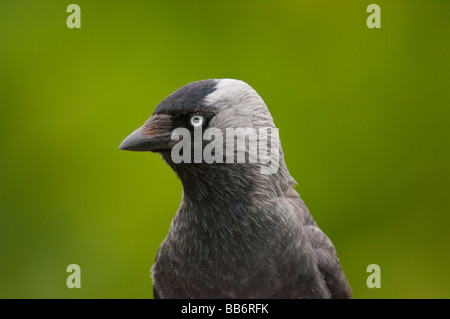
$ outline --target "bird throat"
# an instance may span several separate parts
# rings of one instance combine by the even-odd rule
[[[272,201],[281,195],[296,183],[289,174],[283,161],[279,171],[275,174],[271,175],[265,175],[260,173],[260,168],[259,164],[240,163],[182,163],[176,164],[172,161],[170,151],[161,152],[162,157],[174,171],[182,182],[183,188],[183,195],[186,200],[197,202],[211,202],[221,206],[236,205],[236,203],[253,207],[262,205],[266,202]]]

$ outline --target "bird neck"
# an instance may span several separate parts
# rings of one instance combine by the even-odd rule
[[[183,185],[183,197],[185,201],[195,202],[199,204],[204,203],[212,203],[220,207],[232,206],[237,204],[252,207],[258,207],[281,196],[296,183],[290,175],[282,158],[277,172],[273,174],[261,174],[260,168],[259,164],[237,163],[215,163],[211,164],[203,163],[185,163],[175,164],[170,157],[170,153],[162,153],[162,157],[171,167],[180,179]]]

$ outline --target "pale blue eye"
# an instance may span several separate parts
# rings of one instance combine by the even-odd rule
[[[195,115],[191,117],[190,122],[192,126],[197,127],[202,126],[203,121],[203,117],[199,115]]]

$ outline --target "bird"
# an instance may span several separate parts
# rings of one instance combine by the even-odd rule
[[[278,134],[258,135],[257,142],[271,144],[270,153],[277,167],[271,171],[262,172],[270,164],[266,161],[237,161],[237,146],[228,153],[224,151],[228,144],[220,148],[219,137],[213,155],[216,161],[196,160],[188,151],[196,148],[195,139],[188,137],[214,128],[217,135],[231,129],[245,128],[255,130],[266,128],[278,133],[271,114],[260,95],[245,81],[225,78],[201,80],[189,83],[176,90],[159,103],[148,120],[122,141],[119,150],[158,152],[180,179],[183,187],[180,205],[173,218],[166,236],[159,247],[151,271],[154,299],[260,299],[342,299],[353,298],[351,289],[342,269],[335,247],[327,236],[318,226],[304,202],[294,188],[297,184],[287,169]],[[183,155],[184,161],[176,160],[174,156],[180,154],[179,143],[184,143]],[[200,139],[201,148],[205,150],[208,144],[217,139]],[[174,133],[181,129],[188,134],[182,137]],[[249,158],[250,147],[244,146],[245,156]]]

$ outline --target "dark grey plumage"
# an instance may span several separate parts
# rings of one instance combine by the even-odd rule
[[[319,228],[302,200],[293,188],[295,182],[286,168],[281,147],[279,149],[279,168],[275,174],[260,174],[261,163],[174,163],[171,158],[171,149],[175,142],[170,139],[171,130],[178,127],[185,127],[191,130],[188,119],[194,114],[201,114],[205,119],[204,129],[214,127],[221,129],[242,127],[246,128],[275,127],[271,115],[261,97],[247,84],[237,80],[225,79],[199,81],[187,85],[174,92],[157,106],[151,118],[122,143],[121,150],[158,151],[179,177],[183,185],[183,193],[180,206],[174,217],[167,235],[159,248],[152,271],[155,298],[351,298],[351,291],[343,272],[333,244]]]

